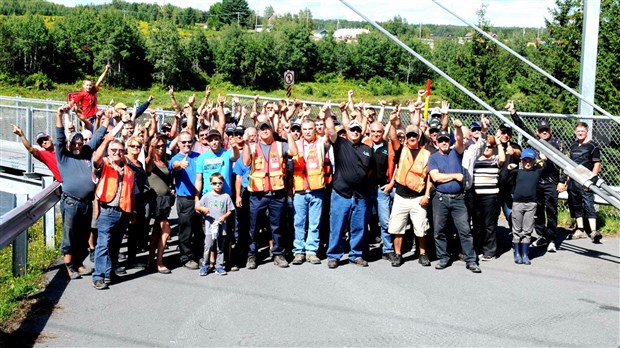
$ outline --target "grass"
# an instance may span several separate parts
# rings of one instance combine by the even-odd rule
[[[620,211],[614,207],[606,205],[599,205],[597,215],[597,226],[599,231],[605,235],[617,236],[620,231]],[[558,226],[560,226],[569,229],[573,224],[574,219],[570,218],[570,213],[566,203],[559,203],[558,208]]]
[[[0,251],[0,330],[5,332],[11,329],[11,325],[26,311],[26,305],[24,300],[30,296],[39,292],[46,285],[45,274],[46,270],[59,259],[60,255],[58,247],[51,249],[47,249],[45,245],[45,238],[42,226],[42,218],[29,229],[28,240],[28,262],[26,275],[18,277],[14,277],[12,273],[12,245],[6,247]],[[57,247],[60,242],[61,232],[60,217],[58,217],[56,227],[56,235]]]

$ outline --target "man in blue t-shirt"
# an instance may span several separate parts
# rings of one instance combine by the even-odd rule
[[[218,130],[213,129],[208,132],[207,138],[207,142],[209,149],[199,156],[196,162],[196,172],[195,185],[198,192],[196,199],[196,203],[201,196],[212,190],[211,185],[203,185],[203,178],[209,178],[212,173],[220,173],[224,178],[224,183],[222,191],[233,198],[233,192],[232,188],[234,184],[232,174],[233,168],[233,164],[239,157],[239,149],[238,144],[235,138],[231,138],[230,143],[231,149],[227,150],[222,148],[222,136]]]
[[[454,147],[450,149],[450,134],[444,130],[437,135],[437,140],[440,150],[430,156],[428,170],[431,179],[436,190],[432,203],[434,230],[436,245],[436,252],[439,259],[436,269],[443,269],[449,266],[450,256],[447,250],[447,236],[448,222],[450,215],[458,232],[465,261],[468,269],[475,273],[481,273],[480,269],[476,262],[476,257],[473,245],[473,240],[470,229],[468,216],[464,198],[462,155],[464,150],[462,124],[461,120],[454,120],[453,126],[456,131],[456,139]]]

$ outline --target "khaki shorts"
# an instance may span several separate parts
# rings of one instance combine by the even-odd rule
[[[429,222],[427,218],[427,213],[426,208],[420,205],[420,201],[425,196],[421,196],[414,198],[405,198],[396,194],[393,203],[389,224],[388,232],[395,235],[404,234],[406,229],[407,224],[410,218],[411,219],[415,236],[420,237],[424,237],[427,233],[429,229]]]

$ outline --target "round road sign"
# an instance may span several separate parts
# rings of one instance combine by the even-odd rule
[[[291,85],[295,83],[294,71],[287,70],[284,74],[284,81],[286,85]]]

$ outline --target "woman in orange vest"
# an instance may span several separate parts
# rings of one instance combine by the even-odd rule
[[[131,219],[135,219],[135,207],[134,195],[140,193],[134,183],[134,173],[126,163],[124,141],[115,138],[109,133],[105,138],[104,142],[97,150],[93,156],[93,164],[100,172],[100,177],[96,191],[96,198],[100,204],[99,215],[97,220],[98,236],[95,252],[95,268],[92,278],[94,287],[98,290],[107,289],[111,279],[112,272],[118,260],[118,253],[123,235]],[[103,153],[107,148],[108,156],[104,158]]]

